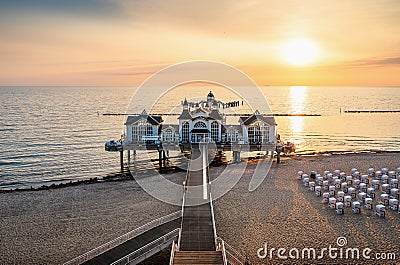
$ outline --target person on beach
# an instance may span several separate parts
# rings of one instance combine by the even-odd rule
[[[283,150],[283,146],[281,142],[278,142],[277,147],[276,145],[277,159],[277,163],[280,163],[280,154]]]

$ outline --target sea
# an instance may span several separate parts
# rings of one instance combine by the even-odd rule
[[[106,141],[119,139],[123,132],[124,115],[107,116],[103,113],[126,113],[128,107],[140,102],[130,102],[137,87],[26,87],[0,87],[0,190],[36,187],[97,177],[101,178],[120,171],[118,153],[104,151],[104,145]],[[347,110],[400,111],[400,87],[325,87],[297,86],[285,87],[263,86],[261,89],[273,114],[313,114],[318,116],[276,116],[277,129],[282,140],[296,143],[296,153],[307,155],[316,153],[400,151],[400,113],[346,113]],[[208,85],[203,87],[198,85],[170,91],[161,96],[149,113],[179,113],[180,109],[179,104],[184,97],[201,99],[213,88]],[[215,88],[215,97],[223,101],[242,100],[240,96],[222,88]],[[167,118],[176,120],[176,115]],[[144,100],[140,98],[132,98],[137,101]],[[149,94],[157,92],[149,90]]]

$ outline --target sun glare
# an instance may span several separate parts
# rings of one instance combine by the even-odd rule
[[[283,44],[282,49],[282,55],[285,61],[293,65],[298,66],[304,66],[312,63],[316,60],[317,54],[317,48],[313,42],[309,40],[305,39],[294,39],[288,41]]]

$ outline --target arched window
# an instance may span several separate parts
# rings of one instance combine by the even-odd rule
[[[181,134],[182,132],[182,142],[189,142],[189,124],[188,122],[184,122],[182,125]]]
[[[219,125],[217,121],[213,121],[211,124],[211,139],[216,142],[218,142],[219,138]]]
[[[239,134],[238,130],[231,128],[230,127],[227,131],[226,136],[228,142],[237,142]]]
[[[174,140],[174,136],[175,132],[172,128],[168,128],[163,131],[163,142],[173,142]]]
[[[201,121],[197,122],[194,126],[194,128],[207,128],[207,126],[204,122]]]
[[[267,123],[266,125],[264,122],[258,121],[249,126],[248,129],[248,138],[250,143],[264,143],[269,142],[269,136],[270,128]]]
[[[132,141],[136,142],[140,142],[143,141],[143,136],[152,136],[153,134],[153,130],[152,125],[145,120],[141,119],[137,124],[132,126]]]

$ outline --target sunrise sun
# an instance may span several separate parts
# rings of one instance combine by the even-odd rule
[[[284,60],[290,64],[297,66],[305,66],[310,64],[314,62],[317,58],[317,48],[315,44],[311,41],[306,39],[293,39],[285,42],[282,47],[282,56]]]

